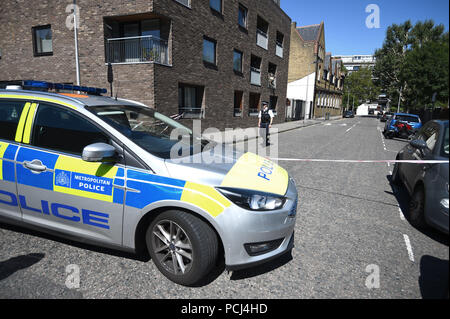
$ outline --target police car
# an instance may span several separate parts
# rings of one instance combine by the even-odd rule
[[[153,261],[160,271],[173,282],[188,286],[197,284],[214,268],[221,254],[229,271],[262,263],[285,253],[293,247],[294,227],[296,219],[297,193],[294,182],[283,168],[268,160],[251,153],[235,153],[231,160],[207,164],[196,160],[209,150],[204,147],[204,140],[194,136],[191,131],[177,122],[138,102],[102,96],[107,90],[45,82],[25,81],[22,89],[0,90],[0,219],[5,222],[16,224],[84,242],[138,253],[143,249],[147,249]],[[181,153],[190,160],[182,161],[171,156],[173,147],[181,139],[172,137],[172,130],[181,130],[191,141]]]

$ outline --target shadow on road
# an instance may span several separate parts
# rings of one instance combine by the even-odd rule
[[[15,232],[42,238],[56,242],[94,252],[135,260],[144,262],[148,262],[150,259],[148,252],[139,250],[141,252],[137,254],[130,252],[126,252],[110,248],[101,247],[64,238],[61,233],[61,237],[54,235],[49,234],[42,232],[33,230],[19,226],[4,223],[0,221],[0,228],[3,229]]]
[[[424,255],[420,261],[420,272],[419,283],[421,294],[423,299],[449,299],[449,260],[442,260],[438,258],[427,255]]]
[[[258,276],[272,271],[278,268],[283,266],[288,263],[293,259],[291,251],[290,251],[277,258],[271,261],[258,266],[253,267],[246,269],[241,270],[233,271],[232,275],[230,279],[233,280],[240,280],[244,279]]]
[[[409,211],[409,207],[410,197],[407,191],[404,186],[397,186],[392,183],[392,176],[387,174],[386,178],[390,183],[392,192],[385,192],[392,195],[396,198],[400,208],[404,214],[405,218],[409,221],[410,220]],[[449,246],[449,236],[430,227],[427,227],[422,229],[416,228],[419,231],[428,237],[444,245]]]
[[[33,253],[31,254],[23,255],[11,258],[5,261],[0,262],[0,281],[3,280],[20,270],[28,268],[37,263],[45,257],[45,254],[41,253]]]

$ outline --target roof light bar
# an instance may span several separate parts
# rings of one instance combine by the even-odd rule
[[[86,93],[96,95],[106,94],[108,89],[102,88],[89,87],[73,85],[58,83],[54,83],[42,81],[28,81],[24,81],[23,86],[27,88],[36,89],[44,89],[65,90],[85,92]]]

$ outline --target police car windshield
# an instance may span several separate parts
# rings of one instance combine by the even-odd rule
[[[207,142],[193,136],[192,131],[174,120],[159,113],[151,109],[136,106],[123,106],[114,105],[110,106],[103,106],[87,107],[87,109],[94,113],[104,121],[116,129],[135,143],[153,155],[166,159],[171,158],[171,150],[175,144],[179,149],[181,141],[190,141],[190,143],[186,143],[180,146],[185,149],[180,153],[188,155],[193,155],[195,151],[202,151]],[[200,144],[200,148],[194,146]]]

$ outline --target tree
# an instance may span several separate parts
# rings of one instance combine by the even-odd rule
[[[353,72],[346,77],[344,84],[344,90],[345,94],[344,99],[346,98],[349,103],[353,105],[353,100],[359,104],[361,100],[361,102],[365,102],[366,100],[375,101],[380,93],[380,88],[376,86],[373,80],[372,69],[363,67],[357,71]]]
[[[431,105],[433,93],[436,93],[436,99],[445,105],[449,97],[449,50],[448,33],[437,40],[423,42],[414,49],[408,52],[405,61],[401,76],[404,81],[408,83],[409,89],[405,97],[408,103],[411,108],[421,108]]]
[[[409,20],[400,25],[394,24],[388,28],[383,47],[375,52],[377,62],[374,69],[374,75],[378,84],[394,103],[398,102],[405,106],[418,105],[431,100],[430,91],[438,92],[439,98],[448,100],[448,33],[444,34],[444,25],[435,26],[434,20],[419,22],[413,26]]]

